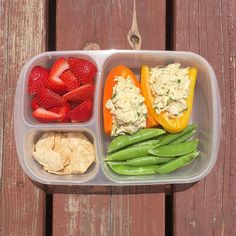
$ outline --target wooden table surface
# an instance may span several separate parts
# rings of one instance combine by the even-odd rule
[[[7,236],[40,235],[100,235],[104,236],[123,235],[147,236],[158,235],[194,236],[211,235],[236,235],[236,88],[235,62],[236,52],[236,0],[136,0],[136,8],[134,8],[135,0],[54,0],[50,1],[42,0],[0,0],[0,66],[1,70],[0,99],[0,235]],[[217,162],[212,172],[205,179],[193,184],[162,186],[117,187],[65,187],[45,186],[32,182],[24,173],[18,161],[13,132],[13,107],[16,84],[20,71],[25,63],[33,56],[41,52],[49,50],[80,50],[86,48],[92,49],[96,48],[105,49],[113,48],[122,49],[141,47],[141,49],[178,50],[192,51],[200,54],[208,60],[216,72],[220,91],[222,107],[222,129],[220,149]],[[127,37],[132,24],[136,22],[141,41],[141,45],[129,44]]]

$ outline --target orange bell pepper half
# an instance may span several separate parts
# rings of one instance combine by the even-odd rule
[[[141,87],[143,95],[145,98],[146,103],[149,111],[152,118],[161,125],[162,125],[165,130],[171,133],[176,133],[182,131],[187,125],[191,114],[193,102],[195,83],[196,82],[197,70],[196,68],[190,68],[189,71],[190,87],[190,91],[189,95],[186,100],[187,105],[188,109],[187,110],[183,112],[182,116],[178,117],[170,117],[164,112],[163,111],[160,115],[156,113],[154,108],[153,107],[153,100],[154,100],[150,89],[149,86],[150,73],[150,69],[148,66],[144,65],[141,70]]]
[[[109,72],[109,73],[106,80],[104,88],[103,103],[103,114],[104,132],[108,135],[110,135],[112,130],[112,115],[109,110],[109,109],[106,108],[106,102],[110,99],[112,98],[113,90],[113,88],[117,82],[117,81],[113,80],[118,76],[121,76],[125,78],[126,78],[130,77],[134,84],[136,86],[141,89],[141,87],[140,83],[133,72],[128,68],[123,65],[119,65],[115,67]],[[149,114],[148,113],[147,122],[147,127],[153,127],[158,125],[158,124],[155,120],[151,118]]]

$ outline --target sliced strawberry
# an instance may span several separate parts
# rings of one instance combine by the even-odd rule
[[[69,112],[69,115],[68,115],[72,122],[85,122],[89,120],[91,118],[92,114],[93,103],[92,100],[88,100],[80,104],[75,108]]]
[[[69,69],[69,65],[66,59],[62,58],[57,59],[55,62],[52,66],[50,71],[49,78],[47,82],[47,87],[55,92],[60,93],[64,93],[62,92],[66,91],[66,87],[65,83],[58,77],[66,70]]]
[[[73,109],[80,104],[78,103],[80,102],[70,102],[70,104],[72,108]]]
[[[55,113],[50,111],[45,110],[47,109],[41,108],[40,107],[38,108],[32,113],[33,117],[41,122],[54,122],[59,120],[62,119],[62,115],[60,114]]]
[[[82,102],[93,98],[94,94],[94,86],[90,84],[86,84],[74,90],[63,95],[64,99],[68,101],[77,102]]]
[[[66,87],[66,89],[68,92],[73,90],[79,87],[80,85],[79,81],[78,81],[70,70],[67,70],[63,72],[60,76],[60,78],[64,83]]]
[[[77,58],[70,57],[68,60],[69,65],[72,72],[82,85],[83,84],[89,84],[89,83],[93,84],[93,79],[97,72],[97,69],[95,65],[91,62],[85,59]]]
[[[65,105],[58,107],[53,107],[48,109],[48,110],[62,115],[62,118],[59,120],[58,121],[63,123],[70,122],[70,118],[69,120],[68,115],[72,108],[71,107],[69,103],[65,103]]]
[[[57,107],[52,107],[47,109],[47,110],[52,112],[57,113],[59,114],[62,107],[63,106],[55,106]]]
[[[44,87],[41,87],[37,89],[37,93],[36,95],[37,101],[39,106],[43,108],[49,108],[57,106],[59,106],[63,105],[65,101],[64,98],[50,90]]]
[[[35,66],[31,71],[30,76],[29,74],[28,87],[28,93],[32,95],[36,93],[37,86],[38,87],[42,85],[45,85],[47,80],[48,80],[49,74],[49,70],[43,67],[39,66]]]
[[[32,99],[31,103],[31,107],[33,111],[37,109],[38,107],[39,109],[38,100],[37,102],[37,98],[35,95]]]
[[[69,113],[71,110],[72,109],[69,103],[66,104],[68,105],[63,106],[60,111],[60,114],[62,114],[64,118],[60,120],[59,121],[63,123],[65,123],[70,122],[70,118],[68,117]]]

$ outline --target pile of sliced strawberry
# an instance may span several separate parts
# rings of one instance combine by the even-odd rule
[[[94,78],[97,72],[96,66],[91,62],[84,59],[71,57],[67,59],[61,58],[55,61],[50,70],[36,65],[31,71],[28,82],[28,93],[32,96],[31,107],[33,111],[32,114],[34,118],[42,122],[87,122],[91,117],[93,108],[94,86]]]

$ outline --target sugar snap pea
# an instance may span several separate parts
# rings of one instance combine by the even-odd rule
[[[193,152],[183,156],[181,156],[169,162],[162,165],[158,168],[156,170],[157,173],[160,174],[166,174],[170,173],[187,165],[191,163],[199,154],[199,152],[195,152],[197,151]]]
[[[154,140],[149,140],[141,142],[131,145],[131,147],[144,146],[149,145],[153,146],[157,145],[160,141],[161,140],[157,140],[153,139]]]
[[[115,173],[123,175],[128,175],[132,176],[139,175],[148,175],[155,174],[156,172],[156,168],[157,170],[159,166],[157,165],[151,165],[147,166],[137,167],[122,165],[112,165],[111,163],[110,167]]]
[[[142,156],[144,157],[140,157],[132,159],[125,161],[108,161],[107,163],[110,165],[120,165],[137,166],[144,166],[157,164],[161,164],[166,163],[174,159],[176,157],[166,157],[148,156]]]
[[[196,131],[197,130],[193,130],[185,134],[179,138],[175,140],[172,142],[170,143],[172,144],[176,144],[181,143],[187,140],[191,137],[193,136],[193,135]]]
[[[130,159],[143,156],[148,155],[148,150],[152,148],[154,146],[141,146],[139,147],[130,147],[116,152],[111,154],[106,157],[106,161],[121,161]]]
[[[152,128],[148,128],[146,129],[142,129],[136,132],[135,134],[131,135],[123,135],[119,136],[112,140],[112,141],[108,146],[108,153],[110,153],[118,150],[124,147],[146,140],[152,139],[159,136],[160,135],[165,133],[166,132],[162,129]]]
[[[107,161],[107,165],[108,163],[110,167],[110,165],[115,166],[120,165],[118,166],[123,165],[129,165],[127,161]]]
[[[155,138],[156,139],[147,140],[133,144],[129,147],[132,147],[137,146],[141,146],[150,145],[155,146],[159,143],[161,139],[165,137],[165,136],[169,134],[165,133],[161,135]]]
[[[160,140],[160,142],[154,147],[158,147],[161,146],[166,145],[181,137],[187,133],[191,132],[192,130],[196,129],[197,125],[198,124],[190,124],[192,125],[188,125],[182,132],[174,134],[168,134]]]
[[[166,163],[174,159],[174,157],[165,157],[149,156],[143,156],[145,157],[140,157],[128,160],[127,159],[127,164],[131,166],[143,166],[157,164],[161,164]]]
[[[177,144],[171,144],[163,146],[158,147],[154,149],[151,149],[147,152],[149,153],[156,156],[164,156],[168,157],[175,156],[179,156],[187,154],[193,152],[198,146],[199,140],[192,140]]]

